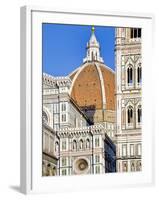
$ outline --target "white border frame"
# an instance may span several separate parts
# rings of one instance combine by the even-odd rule
[[[104,189],[109,187],[149,185],[154,183],[154,159],[153,155],[154,149],[154,142],[153,138],[154,134],[152,108],[153,104],[151,87],[153,87],[153,76],[151,76],[152,70],[149,70],[152,65],[152,34],[153,16],[149,14],[122,13],[99,11],[83,11],[77,10],[71,11],[51,9],[50,8],[30,7],[21,7],[21,192],[26,193],[52,192],[71,191],[78,191],[98,188],[99,189]],[[41,99],[42,72],[41,61],[42,51],[41,35],[42,37],[41,23],[45,22],[56,23],[79,24],[83,24],[87,25],[92,23],[96,25],[114,26],[143,27],[142,38],[142,62],[144,67],[143,70],[143,87],[142,91],[143,99],[143,141],[142,149],[143,161],[143,168],[142,172],[134,173],[116,173],[112,174],[76,176],[58,177],[42,177],[41,163],[42,159],[42,128],[41,114],[42,102],[38,100]]]

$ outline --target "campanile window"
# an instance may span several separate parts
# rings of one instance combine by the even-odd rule
[[[137,82],[140,83],[141,83],[142,74],[141,73],[141,67],[140,65],[137,69]]]
[[[133,70],[131,65],[130,65],[127,70],[127,80],[128,84],[132,84],[133,80]]]
[[[141,38],[141,28],[131,28],[131,31],[130,36],[132,39],[135,38]]]
[[[142,106],[138,107],[137,113],[138,119],[138,123],[141,123],[142,119],[142,111],[141,107]]]
[[[128,124],[133,122],[133,108],[131,107],[129,107],[127,111],[128,119]]]

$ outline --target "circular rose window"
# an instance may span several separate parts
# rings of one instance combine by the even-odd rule
[[[88,167],[88,162],[84,159],[81,159],[77,160],[75,164],[75,168],[77,173],[83,173],[87,171]]]

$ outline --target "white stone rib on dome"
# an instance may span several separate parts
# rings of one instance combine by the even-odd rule
[[[106,109],[106,93],[104,85],[104,81],[102,73],[100,68],[98,64],[99,63],[95,63],[95,65],[97,69],[100,80],[102,94],[103,108],[104,109]]]
[[[83,64],[80,68],[79,66],[79,69],[75,75],[72,82],[69,92],[70,97],[71,95],[71,93],[75,82],[77,78],[80,73],[88,64],[89,63],[87,63]]]
[[[104,85],[104,81],[103,77],[99,63],[95,62],[96,63],[93,63],[97,69],[99,78],[100,80],[100,84],[102,96],[103,108],[104,109],[106,109],[106,93]],[[86,63],[80,68],[79,69],[75,75],[73,79],[71,87],[69,91],[69,95],[71,96],[71,93],[75,82],[82,70],[89,65],[90,65],[90,63]],[[101,65],[104,66],[106,65]]]

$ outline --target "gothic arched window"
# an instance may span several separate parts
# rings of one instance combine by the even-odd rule
[[[79,143],[79,148],[82,149],[83,149],[83,140],[81,139]]]
[[[77,150],[77,144],[76,140],[73,140],[73,147],[72,145],[73,150]]]
[[[132,84],[133,82],[133,70],[131,65],[130,65],[127,70],[127,80],[128,84]]]
[[[141,80],[142,80],[142,72],[141,72],[141,66],[138,67],[137,69],[137,83],[141,83]],[[140,64],[141,65],[141,64]]]
[[[127,111],[127,115],[128,123],[132,123],[133,121],[133,108],[130,106]]]
[[[142,109],[140,105],[137,110],[137,115],[138,123],[141,123],[142,119]]]
[[[90,148],[90,140],[88,138],[86,141],[86,148]]]

